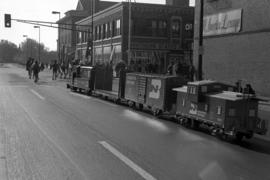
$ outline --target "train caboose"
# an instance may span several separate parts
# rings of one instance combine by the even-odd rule
[[[246,94],[237,92],[233,92],[233,87],[225,84],[213,81],[204,80],[204,81],[189,82],[186,86],[179,88],[175,88],[174,91],[177,91],[177,102],[176,115],[180,122],[181,123],[193,127],[203,127],[209,129],[213,133],[222,135],[223,137],[232,136],[240,140],[244,137],[249,139],[252,138],[254,133],[262,134],[266,134],[265,121],[258,119],[258,103],[259,99],[252,94]]]

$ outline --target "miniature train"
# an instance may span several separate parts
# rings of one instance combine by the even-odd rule
[[[201,81],[189,82],[185,78],[169,75],[134,73],[121,71],[118,76],[114,78],[111,71],[96,67],[78,66],[67,86],[69,88],[74,91],[78,90],[83,91],[89,95],[95,94],[101,96],[106,99],[110,99],[117,103],[125,103],[131,107],[139,109],[147,108],[156,116],[163,114],[173,115],[180,124],[193,128],[204,128],[211,131],[212,134],[218,135],[223,138],[233,137],[240,141],[244,137],[248,139],[252,138],[255,133],[263,135],[267,132],[266,120],[261,120],[258,116],[258,104],[259,100],[255,95],[243,93],[234,92],[236,87],[215,81],[205,80]]]

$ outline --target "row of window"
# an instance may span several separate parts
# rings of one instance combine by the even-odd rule
[[[133,19],[131,25],[132,23],[132,34],[136,36],[144,36],[163,37],[167,37],[169,28],[168,29],[168,24],[167,20],[163,20],[143,19]],[[99,25],[95,26],[94,29],[94,40],[100,40],[117,36],[121,35],[121,23],[120,19],[118,19],[113,21]],[[180,38],[181,34],[182,24],[182,22],[180,18],[176,18],[171,20],[171,25],[170,29],[171,37],[174,38]],[[79,32],[78,38],[78,43],[82,43],[87,42],[90,33],[84,32]]]
[[[167,20],[163,20],[143,19],[136,19],[132,21],[132,31],[133,35],[140,36],[144,36],[163,37],[167,37],[169,32],[171,32],[171,37],[174,38],[179,38],[181,35],[182,23],[180,18],[175,19],[171,20],[171,24],[170,31],[169,30],[168,26],[168,22]]]
[[[99,25],[96,25],[94,28],[94,40],[100,40],[109,38],[121,35],[121,23],[120,19],[116,19],[118,20],[114,20],[114,21]],[[91,31],[87,32],[78,32],[77,35],[77,43],[86,43],[91,35]]]

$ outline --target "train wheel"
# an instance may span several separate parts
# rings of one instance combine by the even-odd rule
[[[120,99],[118,98],[116,98],[113,100],[115,104],[120,104]]]
[[[77,91],[77,88],[73,86],[72,85],[71,89],[73,92]]]
[[[86,93],[87,95],[91,96],[92,95],[92,91],[91,90],[87,90]]]
[[[247,134],[246,133],[245,138],[250,139],[253,137],[253,133],[249,133],[251,134]]]
[[[135,105],[137,110],[142,111],[143,109],[143,104],[139,103],[135,103],[137,104]]]
[[[135,102],[131,101],[128,101],[128,105],[130,108],[134,108],[135,106]]]
[[[160,109],[154,108],[152,111],[153,115],[157,117],[160,115],[161,115],[162,111]]]
[[[241,142],[244,136],[242,133],[236,133],[235,137],[237,141],[237,142]]]
[[[221,140],[226,141],[228,139],[228,135],[223,133],[221,134],[218,135],[218,136]]]

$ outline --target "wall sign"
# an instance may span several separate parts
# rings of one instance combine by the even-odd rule
[[[203,28],[203,35],[206,36],[217,35],[224,34],[235,33],[240,32],[241,28],[242,20],[242,9],[237,9],[235,10],[229,11],[211,15],[207,16],[204,17]]]

